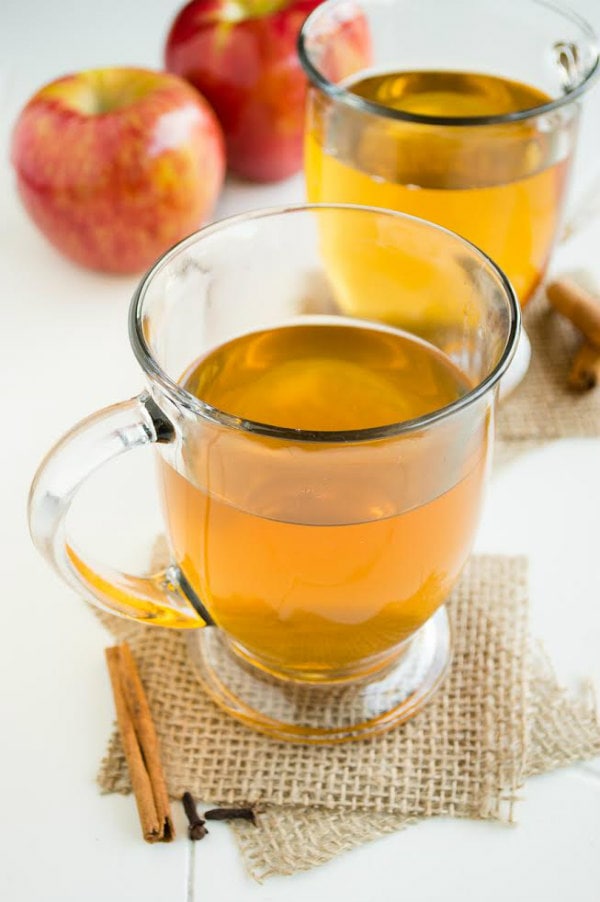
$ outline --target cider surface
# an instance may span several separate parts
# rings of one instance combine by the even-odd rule
[[[352,430],[383,426],[419,417],[450,404],[468,390],[468,383],[462,373],[439,351],[430,345],[396,330],[332,324],[315,324],[284,327],[247,334],[220,347],[190,370],[184,379],[184,387],[197,397],[222,411],[247,420],[295,429],[322,431]]]

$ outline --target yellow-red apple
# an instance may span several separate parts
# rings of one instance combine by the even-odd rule
[[[35,223],[58,250],[81,265],[108,272],[131,273],[143,271],[165,250],[201,225],[210,212],[222,185],[225,164],[223,135],[213,110],[202,96],[183,80],[171,74],[133,68],[109,68],[79,72],[56,80],[36,93],[20,113],[13,132],[12,155],[20,197]]]

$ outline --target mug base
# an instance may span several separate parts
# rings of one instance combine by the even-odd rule
[[[279,740],[315,744],[336,743],[370,737],[384,732],[417,714],[440,686],[448,670],[451,654],[450,628],[446,611],[443,605],[419,630],[392,661],[375,673],[352,682],[326,685],[279,679],[250,664],[233,651],[229,642],[219,629],[209,627],[187,633],[188,648],[192,665],[204,688],[215,703],[229,714],[246,725]]]

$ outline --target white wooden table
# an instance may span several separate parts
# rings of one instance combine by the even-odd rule
[[[34,551],[26,531],[24,502],[35,467],[51,443],[78,419],[101,406],[138,392],[142,381],[127,342],[126,315],[135,279],[104,277],[79,270],[56,255],[29,223],[16,199],[6,153],[11,122],[26,99],[40,84],[68,71],[110,64],[159,65],[166,27],[178,4],[169,0],[108,0],[94,5],[73,0],[6,0],[0,11],[0,108],[1,112],[0,219],[2,485],[0,511],[0,562],[2,587],[0,765],[0,899],[16,902],[179,902],[263,900],[353,902],[398,898],[455,902],[464,899],[593,902],[600,898],[600,760],[528,781],[515,828],[439,818],[353,851],[310,873],[254,884],[247,878],[228,828],[216,824],[209,841],[191,847],[179,805],[174,809],[180,837],[171,845],[148,846],[142,842],[132,798],[100,796],[93,779],[113,721],[113,705],[102,654],[107,637],[82,604],[58,580]],[[564,683],[589,675],[600,686],[600,582],[598,516],[600,501],[600,440],[565,440],[526,455],[493,477],[476,551],[528,554],[531,562],[532,629],[544,642]],[[301,178],[273,187],[228,186],[218,214],[302,198]],[[600,279],[600,218],[556,254],[555,268],[585,265]],[[575,191],[590,181],[600,145],[600,98],[596,96],[585,126]],[[145,501],[144,485],[133,486],[129,497],[117,498],[114,486],[106,495],[112,515],[127,518],[131,507]],[[574,5],[600,30],[599,0],[580,0]]]

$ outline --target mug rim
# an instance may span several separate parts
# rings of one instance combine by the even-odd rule
[[[150,381],[156,383],[175,405],[213,423],[239,431],[297,443],[345,444],[360,443],[399,436],[423,430],[452,416],[470,406],[489,392],[506,372],[515,354],[521,327],[521,309],[514,289],[501,268],[481,249],[455,232],[418,217],[383,208],[353,204],[324,203],[320,204],[299,203],[258,209],[223,218],[205,226],[183,239],[161,255],[143,276],[135,290],[129,309],[129,337],[133,352],[143,371]],[[185,249],[192,246],[204,238],[246,221],[263,219],[298,213],[308,213],[322,209],[370,213],[414,223],[444,234],[476,254],[484,265],[496,275],[508,306],[509,322],[504,348],[497,363],[484,379],[455,401],[419,417],[380,426],[347,430],[310,430],[279,426],[241,418],[213,406],[193,395],[172,379],[157,362],[145,337],[143,325],[143,307],[148,288],[154,277]],[[371,322],[356,317],[357,324]]]
[[[590,86],[595,77],[600,73],[600,52],[596,33],[588,21],[572,9],[544,0],[529,0],[532,4],[549,9],[578,25],[594,52],[593,63],[580,82],[571,90],[549,102],[526,109],[503,114],[483,116],[448,116],[413,113],[392,108],[362,97],[331,81],[313,64],[306,46],[308,34],[316,20],[330,8],[348,0],[323,0],[304,21],[298,37],[297,50],[304,71],[310,82],[325,95],[352,108],[381,118],[433,126],[484,126],[519,122],[552,112],[570,103],[582,95]]]

